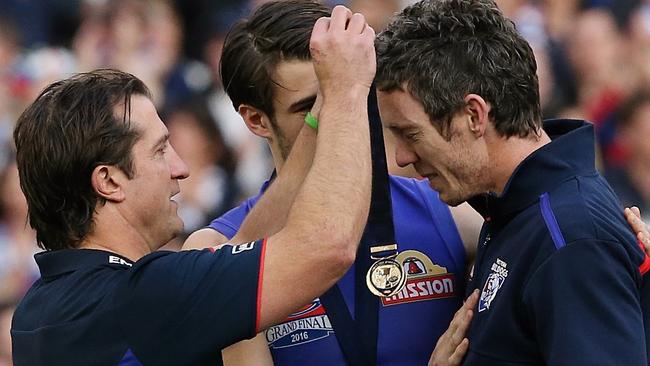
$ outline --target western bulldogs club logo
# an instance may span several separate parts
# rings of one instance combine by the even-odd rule
[[[508,275],[507,263],[497,258],[495,262],[492,264],[491,271],[482,290],[478,306],[478,311],[481,312],[490,308],[492,302],[495,298],[499,289],[500,289]]]
[[[298,311],[292,314],[282,323],[271,327],[265,332],[267,341],[270,348],[276,349],[295,346],[315,341],[327,337],[334,332],[330,321],[319,299],[317,298],[309,304]]]
[[[456,285],[455,278],[453,273],[448,273],[447,269],[433,263],[429,257],[423,253],[413,250],[407,250],[399,254],[396,259],[402,265],[407,276],[407,281],[404,289],[394,296],[386,298],[382,298],[382,305],[386,306],[427,300],[456,297]]]

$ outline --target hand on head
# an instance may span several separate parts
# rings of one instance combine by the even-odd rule
[[[310,49],[314,64],[315,71],[319,80],[321,89],[324,95],[339,91],[343,92],[360,87],[370,89],[376,70],[376,57],[374,47],[375,32],[367,23],[365,17],[358,13],[354,14],[344,6],[336,6],[330,18],[320,18],[314,26],[310,43]]]

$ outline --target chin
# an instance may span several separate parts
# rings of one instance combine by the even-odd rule
[[[468,198],[466,198],[460,195],[449,195],[445,193],[441,192],[439,192],[439,196],[440,200],[450,206],[455,207],[467,201]]]
[[[177,217],[175,222],[171,225],[172,229],[172,234],[174,238],[178,236],[184,232],[184,222],[178,217]]]

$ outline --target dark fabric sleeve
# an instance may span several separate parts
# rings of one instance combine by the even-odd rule
[[[258,286],[261,282],[261,265],[263,261],[264,241],[259,241],[235,246],[225,245],[218,250],[210,249],[174,253],[170,252],[154,253],[137,262],[132,269],[128,281],[123,284],[116,306],[125,336],[135,355],[146,365],[192,365],[213,364],[220,359],[220,350],[236,342],[256,336],[258,316]]]
[[[643,322],[636,274],[638,270],[621,244],[613,242],[580,241],[569,244],[556,252],[538,268],[524,289],[523,300],[534,325],[534,331],[539,343],[547,365],[647,365]]]
[[[646,346],[646,355],[650,361],[650,271],[644,275],[642,280],[641,295],[642,310],[644,319],[645,336]]]

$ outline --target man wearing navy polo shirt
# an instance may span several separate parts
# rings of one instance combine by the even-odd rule
[[[19,118],[14,134],[21,185],[28,201],[30,225],[36,230],[39,245],[47,250],[36,257],[42,275],[16,309],[12,326],[14,365],[221,365],[220,350],[286,318],[288,314],[325,291],[342,276],[353,261],[369,207],[370,187],[370,155],[366,101],[374,72],[373,31],[362,16],[340,12],[315,24],[311,46],[318,63],[316,70],[324,102],[313,112],[320,120],[316,151],[310,168],[299,156],[289,156],[284,174],[306,176],[295,197],[286,197],[284,189],[273,186],[252,212],[231,245],[181,253],[153,252],[182,230],[173,196],[179,192],[178,180],[188,176],[188,169],[169,143],[167,130],[157,114],[146,86],[132,75],[108,69],[83,74],[49,85]],[[291,198],[284,226],[276,228],[273,208]],[[341,165],[353,170],[355,174],[335,175]],[[344,89],[338,79],[346,80]]]
[[[468,289],[479,293],[470,311],[465,307],[457,319],[473,318],[468,332],[469,346],[463,365],[647,365],[640,287],[650,263],[627,226],[617,198],[595,168],[593,127],[584,121],[559,120],[542,123],[535,61],[531,48],[491,0],[425,0],[404,9],[378,38],[376,48],[378,55],[377,79],[379,105],[382,121],[397,137],[396,159],[400,166],[412,164],[448,204],[455,205],[468,200],[485,219],[475,265]],[[455,341],[462,353],[468,345],[453,325],[440,342]],[[454,364],[460,358],[435,351],[431,364]]]

